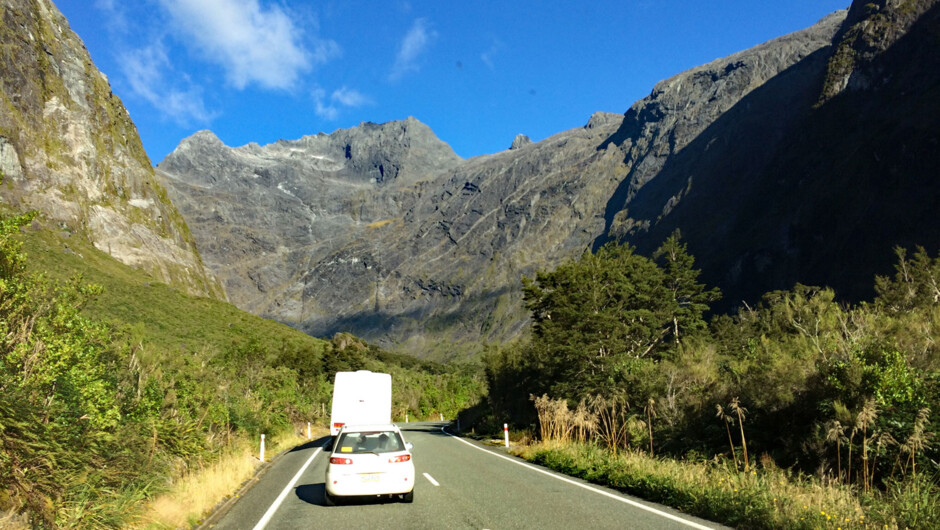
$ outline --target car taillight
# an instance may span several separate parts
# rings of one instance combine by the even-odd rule
[[[345,425],[345,423],[343,422],[335,422],[334,424],[333,422],[333,427],[338,430],[339,429]]]
[[[331,457],[330,459],[330,463],[333,464],[344,465],[348,465],[353,464],[353,460],[349,458],[337,457]]]
[[[389,463],[398,463],[410,461],[412,455],[408,454],[404,454],[406,455],[400,455],[389,459]]]

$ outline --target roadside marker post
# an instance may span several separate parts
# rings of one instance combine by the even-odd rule
[[[440,413],[440,421],[444,422],[442,421],[444,421],[444,417],[442,413]]]
[[[260,461],[263,462],[265,461],[265,435],[261,433],[260,452]]]
[[[505,447],[509,449],[509,441],[508,426],[509,425],[504,423],[504,431]]]
[[[307,422],[307,437],[309,441],[312,437],[311,432],[311,423],[309,422]]]

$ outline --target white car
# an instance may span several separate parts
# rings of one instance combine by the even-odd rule
[[[411,452],[412,444],[405,442],[398,427],[391,424],[343,426],[335,438],[325,474],[325,503],[329,506],[336,505],[340,498],[354,496],[380,496],[397,497],[408,503],[413,502],[414,494],[415,470]]]

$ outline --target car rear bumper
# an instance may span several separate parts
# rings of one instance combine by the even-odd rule
[[[407,494],[414,489],[414,473],[343,474],[335,474],[327,474],[325,483],[326,491],[333,496],[385,495]]]

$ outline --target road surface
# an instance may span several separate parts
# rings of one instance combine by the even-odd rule
[[[412,442],[416,472],[415,499],[412,504],[389,501],[364,500],[329,508],[324,504],[324,476],[328,454],[322,449],[330,438],[324,438],[294,449],[278,458],[256,484],[216,521],[208,524],[216,530],[288,529],[316,527],[331,528],[390,528],[413,529],[466,528],[477,529],[532,528],[700,529],[721,527],[717,524],[687,516],[674,510],[552,472],[473,441],[451,436],[442,430],[444,423],[399,424],[407,441]]]

